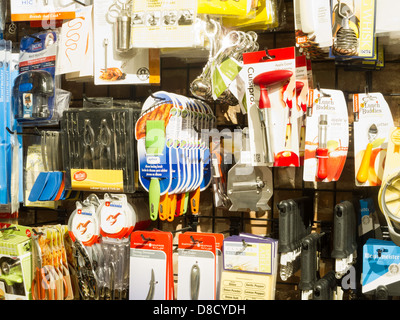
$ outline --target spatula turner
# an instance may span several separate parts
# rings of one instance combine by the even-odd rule
[[[147,120],[146,125],[146,130],[145,145],[147,157],[149,160],[149,157],[154,156],[156,157],[162,154],[165,144],[165,124],[164,120]],[[155,221],[158,216],[158,211],[160,199],[160,185],[159,178],[151,177],[149,189],[149,200],[150,216],[151,220]]]

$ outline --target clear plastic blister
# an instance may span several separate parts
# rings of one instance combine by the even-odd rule
[[[134,130],[134,124],[140,112],[140,108],[136,109],[137,103],[128,101],[114,102],[108,98],[102,99],[85,99],[84,108],[65,111],[61,123],[64,146],[64,167],[66,171],[66,188],[75,190],[119,192],[131,193],[135,191],[135,142],[132,138]]]
[[[58,124],[60,116],[64,110],[68,109],[71,95],[69,92],[61,89],[60,76],[55,76],[59,36],[59,32],[55,30],[53,31],[46,31],[23,37],[20,44],[19,69],[19,74],[14,81],[12,91],[12,107],[15,118],[21,126],[51,125]]]

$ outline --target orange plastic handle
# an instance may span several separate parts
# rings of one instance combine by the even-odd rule
[[[198,214],[199,212],[200,191],[200,190],[200,187],[190,193],[190,202],[191,210],[192,214]]]
[[[169,210],[169,201],[168,192],[160,197],[159,208],[159,216],[160,220],[166,220],[168,216]]]
[[[316,153],[318,160],[317,178],[321,180],[323,180],[328,176],[327,165],[328,153],[328,149],[326,148],[317,148]]]
[[[167,221],[171,222],[174,220],[177,203],[177,196],[176,194],[172,194],[168,196],[169,198],[169,209],[168,214]]]
[[[41,284],[40,286],[41,273],[38,267],[36,270],[34,278],[32,282],[32,299],[35,300],[40,300],[42,299]],[[37,291],[37,295],[36,297],[36,293]]]

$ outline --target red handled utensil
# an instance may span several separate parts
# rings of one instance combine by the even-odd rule
[[[256,76],[253,80],[254,85],[258,85],[260,88],[260,97],[258,106],[260,111],[260,121],[262,129],[265,143],[264,144],[265,148],[266,162],[269,163],[274,163],[274,156],[272,144],[272,139],[270,129],[270,124],[271,118],[270,114],[271,104],[268,92],[268,88],[281,82],[288,81],[293,74],[293,72],[289,70],[275,70],[273,71],[265,72],[260,74]]]

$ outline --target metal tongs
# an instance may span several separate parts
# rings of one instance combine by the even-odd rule
[[[108,125],[106,119],[101,120],[99,137],[100,151],[100,169],[111,169],[111,152],[110,148],[112,140],[112,135],[111,130]]]
[[[83,138],[84,150],[83,160],[85,169],[94,169],[94,164],[93,166],[95,156],[94,153],[94,146],[95,134],[91,124],[91,121],[87,118],[84,123],[84,133]]]

